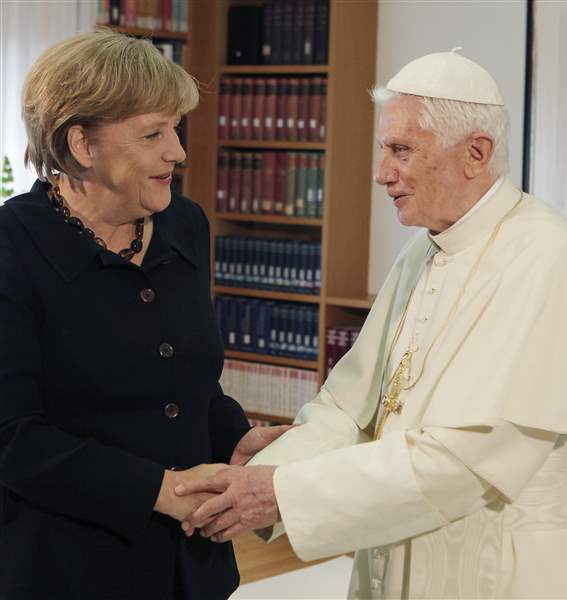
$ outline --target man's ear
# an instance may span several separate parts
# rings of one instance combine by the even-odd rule
[[[80,125],[74,125],[69,128],[67,135],[67,141],[69,149],[72,155],[79,164],[86,169],[92,167],[93,155],[93,148],[92,141],[89,140],[86,129]]]
[[[469,179],[473,179],[482,173],[486,171],[494,152],[494,140],[488,135],[484,133],[473,133],[468,139],[465,144],[466,155],[465,158],[465,176]]]

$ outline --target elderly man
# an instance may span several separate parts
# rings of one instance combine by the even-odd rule
[[[508,119],[503,100],[492,77],[478,65],[455,52],[428,55],[410,63],[373,96],[382,105],[378,137],[383,154],[375,179],[386,187],[403,225],[423,227],[401,253],[382,289],[353,349],[334,369],[316,399],[306,405],[295,420],[302,425],[291,430],[251,461],[259,466],[231,467],[178,493],[205,491],[221,493],[201,506],[183,527],[203,526],[202,534],[220,542],[251,528],[259,529],[275,524],[272,536],[285,529],[296,553],[307,560],[358,549],[349,597],[356,598],[567,598],[564,556],[567,534],[567,370],[562,346],[567,338],[567,222],[540,201],[518,189],[506,178]]]

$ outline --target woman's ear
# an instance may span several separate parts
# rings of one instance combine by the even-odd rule
[[[82,125],[74,125],[69,128],[67,135],[67,141],[69,149],[73,157],[84,169],[92,167],[93,153],[92,143],[89,141],[86,130]]]
[[[472,179],[486,171],[494,152],[494,140],[488,135],[484,133],[473,133],[468,139],[465,146],[466,150],[465,165],[465,174],[467,178]]]

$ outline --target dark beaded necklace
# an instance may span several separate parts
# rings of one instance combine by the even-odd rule
[[[72,216],[69,209],[65,204],[65,200],[61,193],[58,185],[53,185],[47,193],[53,207],[56,212],[61,213],[64,221],[76,229],[79,234],[87,236],[100,246],[107,249],[107,245],[103,239],[97,236],[93,230],[86,227],[78,217]],[[139,253],[143,248],[144,218],[140,218],[135,221],[135,237],[128,248],[122,249],[117,254],[129,262],[134,255]]]

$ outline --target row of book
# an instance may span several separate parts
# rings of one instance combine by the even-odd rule
[[[175,40],[153,39],[152,42],[155,47],[165,56],[177,64],[183,66],[184,62],[183,59],[184,43],[179,40]]]
[[[320,293],[320,278],[321,246],[320,242],[304,242],[296,240],[278,240],[247,238],[232,236],[218,236],[215,240],[215,283],[219,285],[271,290],[316,295]]]
[[[232,140],[303,141],[323,142],[325,138],[327,79],[323,77],[309,77],[302,78],[277,78],[223,77],[220,83],[218,133],[221,140]]]
[[[307,64],[328,64],[329,10],[329,0],[264,0],[264,6],[236,4],[230,7],[228,13],[228,31],[227,60],[228,64],[292,64],[296,65]]]
[[[188,0],[97,0],[97,23],[107,25],[115,25],[125,27],[135,27],[155,30],[187,32],[188,28]]]
[[[326,374],[327,376],[340,359],[351,349],[359,334],[361,328],[357,326],[336,326],[327,329],[326,336]]]
[[[246,411],[289,418],[293,418],[304,404],[316,397],[318,385],[317,373],[313,371],[226,359],[224,363],[224,367],[220,380],[224,393],[237,399]]]
[[[215,301],[216,316],[226,349],[247,352],[251,352],[309,360],[316,360],[318,353],[318,335],[319,319],[318,306],[293,304],[227,296],[216,296]]]
[[[323,214],[324,190],[324,154],[320,152],[243,152],[223,150],[218,154],[217,197],[216,207],[218,212],[229,212],[283,215],[287,216],[321,218]]]

